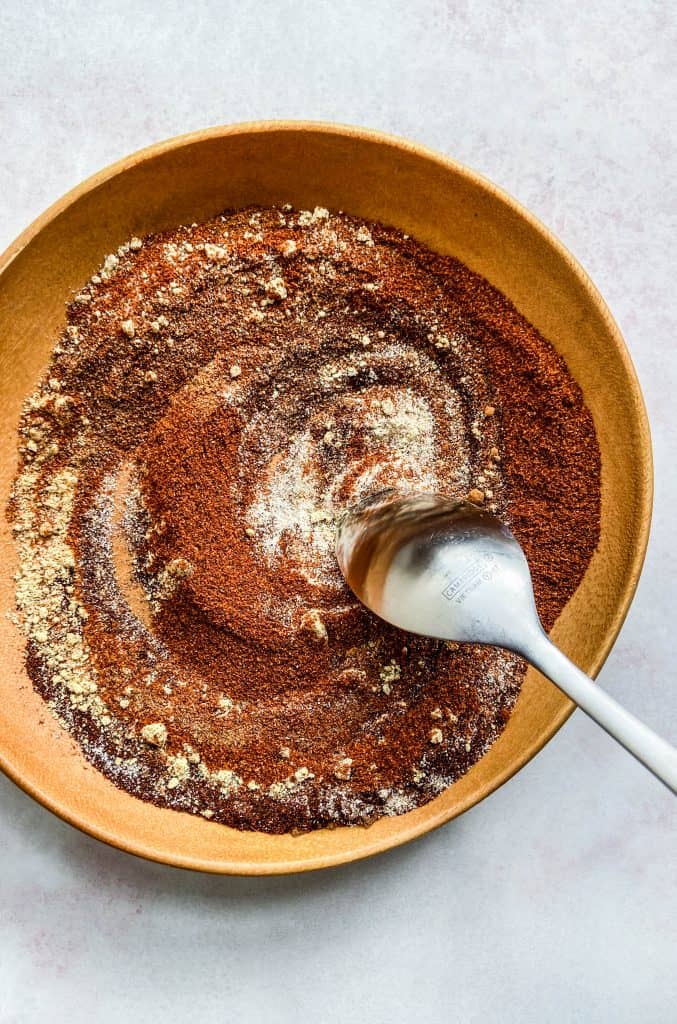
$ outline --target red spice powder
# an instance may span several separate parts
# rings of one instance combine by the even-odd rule
[[[432,253],[390,228],[334,214],[274,209],[240,211],[125,246],[69,307],[69,328],[21,425],[25,440],[37,429],[58,451],[23,449],[22,475],[40,466],[40,483],[19,502],[39,507],[49,481],[69,466],[77,476],[67,539],[76,556],[71,585],[84,611],[81,633],[104,713],[85,710],[50,667],[47,652],[66,639],[58,615],[29,634],[29,672],[91,760],[119,785],[143,798],[242,828],[279,832],[369,821],[411,809],[437,795],[482,756],[504,727],[519,692],[525,666],[507,652],[410,637],[377,620],[352,599],[333,557],[334,520],[346,506],[384,485],[462,495],[472,492],[511,524],[531,563],[539,612],[548,628],[575,590],[599,541],[600,459],[590,414],[562,359],[504,296],[458,261]],[[25,561],[45,541],[25,530]]]

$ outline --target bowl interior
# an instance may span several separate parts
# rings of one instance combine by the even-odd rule
[[[204,219],[228,207],[289,202],[304,209],[318,204],[395,225],[438,252],[453,254],[500,288],[558,349],[581,388],[593,416],[602,455],[602,540],[582,583],[554,626],[553,639],[585,670],[593,674],[601,667],[622,623],[639,577],[648,535],[652,487],[650,443],[642,397],[623,341],[600,297],[576,262],[534,218],[498,189],[471,172],[420,147],[376,133],[336,126],[293,122],[254,124],[208,130],[151,147],[97,174],[54,205],[11,246],[0,263],[0,505],[5,506],[16,465],[16,428],[21,403],[44,367],[65,315],[65,303],[109,253],[131,236]],[[4,662],[0,680],[0,765],[14,780],[53,811],[84,830],[125,850],[172,864],[219,872],[268,873],[311,869],[356,859],[408,840],[456,816],[495,789],[541,748],[573,709],[555,687],[530,670],[510,723],[494,746],[465,776],[427,806],[368,827],[325,830],[298,837],[244,833],[139,801],[115,787],[87,763],[70,737],[56,724],[33,689],[22,665],[22,639],[5,612],[13,609],[14,552],[5,516],[0,522],[0,629]]]

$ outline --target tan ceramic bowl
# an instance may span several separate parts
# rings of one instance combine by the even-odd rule
[[[20,405],[44,367],[56,335],[64,323],[64,304],[97,268],[103,257],[130,237],[205,219],[228,207],[289,202],[304,209],[318,204],[394,225],[441,253],[452,253],[503,291],[558,349],[581,388],[594,419],[602,455],[602,540],[582,583],[556,624],[552,637],[586,672],[598,672],[618,633],[636,587],[648,538],[652,489],[650,437],[641,393],[623,340],[599,294],[573,258],[537,220],[499,189],[465,168],[419,146],[374,132],[328,124],[274,121],[207,130],[154,145],[98,173],[57,202],[17,239],[0,260],[0,505],[5,505],[16,464],[16,428]],[[0,628],[4,653],[0,684],[0,766],[26,791],[58,815],[92,835],[125,850],[166,863],[215,872],[261,874],[307,870],[354,860],[405,842],[457,816],[493,791],[528,761],[564,722],[574,706],[554,687],[530,670],[510,723],[494,746],[466,775],[431,803],[410,813],[362,827],[325,830],[298,837],[241,832],[186,814],[158,808],[120,791],[86,762],[75,743],[61,730],[33,690],[22,664],[22,639],[4,612],[13,607],[13,548],[4,516],[0,525]]]

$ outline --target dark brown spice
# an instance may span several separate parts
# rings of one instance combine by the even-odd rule
[[[242,828],[278,832],[368,821],[420,805],[468,770],[502,731],[518,694],[524,665],[509,653],[403,636],[357,606],[341,580],[332,556],[333,518],[345,505],[380,487],[394,485],[476,497],[510,522],[532,565],[539,611],[548,628],[577,587],[598,541],[600,457],[589,412],[558,354],[497,290],[452,258],[437,256],[392,229],[325,212],[248,209],[126,246],[69,309],[69,327],[22,421],[23,463],[14,507],[24,571],[18,604],[26,617],[31,677],[95,764],[135,795]],[[64,539],[46,497],[48,487],[66,473],[64,489],[75,500]],[[43,554],[66,542],[76,563],[48,578]],[[41,620],[27,584],[35,577],[50,596],[50,616]],[[82,695],[80,666],[91,667],[96,692]],[[58,653],[69,645],[73,657],[64,665]],[[66,629],[62,610],[76,608]]]

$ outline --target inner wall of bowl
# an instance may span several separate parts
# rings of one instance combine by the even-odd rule
[[[98,176],[41,218],[42,228],[13,258],[0,279],[0,423],[3,438],[0,489],[4,506],[16,465],[15,434],[20,406],[45,364],[65,316],[64,303],[87,280],[108,253],[130,237],[204,219],[229,207],[290,202],[301,209],[321,205],[397,226],[433,249],[455,255],[499,287],[562,353],[591,410],[602,451],[603,538],[581,586],[553,630],[556,641],[588,672],[598,670],[616,635],[638,576],[645,539],[650,487],[650,466],[642,401],[620,338],[603,305],[566,255],[530,219],[488,185],[447,162],[403,143],[348,130],[271,125],[208,132],[151,149]],[[124,832],[121,844],[150,856],[226,869],[290,870],[291,857],[296,868],[349,859],[403,841],[459,813],[493,789],[543,743],[566,716],[571,704],[530,670],[520,700],[506,730],[495,746],[466,776],[429,805],[401,818],[380,821],[368,830],[341,829],[293,839],[221,831],[193,817],[153,808],[122,793],[95,772],[87,771],[87,795],[81,795],[81,814],[104,839]],[[40,740],[25,713],[14,731],[0,730],[0,751],[11,774],[20,779],[40,778],[39,797],[62,813],[68,810],[68,788],[81,780],[82,758],[73,756],[72,741],[65,735]],[[14,689],[23,672],[16,657],[21,641],[4,614],[0,628],[12,650],[13,669],[0,689]],[[60,777],[50,781],[41,742],[61,750]],[[1,611],[13,608],[13,582],[6,576],[0,582]],[[0,541],[3,566],[11,556],[11,540],[3,517]],[[158,847],[148,828],[161,815],[163,839]]]

